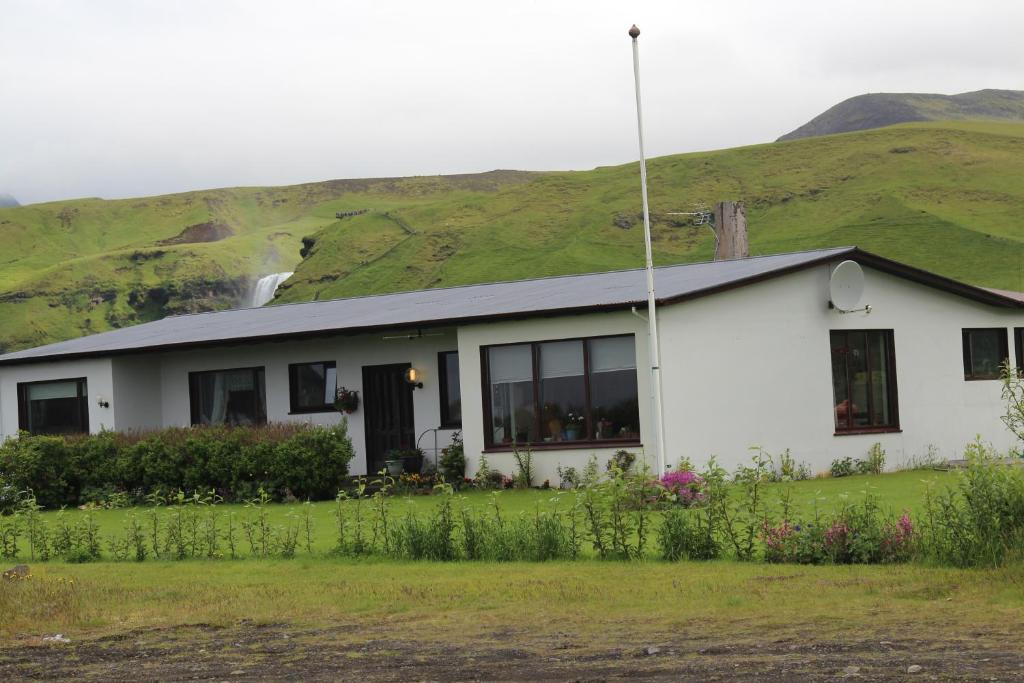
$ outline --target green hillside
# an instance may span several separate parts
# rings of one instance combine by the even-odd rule
[[[578,172],[529,173],[504,171],[473,175],[323,182],[289,187],[214,190],[132,200],[76,200],[0,210],[0,346],[14,349],[152,319],[168,314],[237,306],[259,275],[290,269],[297,273],[280,288],[277,301],[298,301],[437,286],[639,266],[643,263],[637,164]],[[667,214],[730,198],[746,201],[752,252],[765,253],[850,244],[979,285],[1024,291],[1024,123],[967,122],[910,124],[869,131],[655,159],[648,162],[657,263],[691,262],[711,258],[713,238],[709,230]],[[339,219],[336,212],[363,212]]]
[[[1000,120],[1024,122],[1024,91],[987,89],[953,95],[914,93],[871,93],[850,98],[832,107],[802,126],[777,139],[781,141],[871,129],[902,123],[925,121],[974,120]]]

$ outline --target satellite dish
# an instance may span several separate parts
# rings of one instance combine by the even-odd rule
[[[863,296],[864,288],[864,273],[858,262],[847,260],[837,265],[831,275],[829,287],[831,302],[836,309],[843,312],[849,312],[857,309]]]

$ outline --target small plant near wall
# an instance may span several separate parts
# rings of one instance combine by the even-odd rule
[[[616,451],[606,464],[606,471],[610,473],[614,472],[629,473],[636,461],[637,456],[633,453],[622,449]]]
[[[557,466],[557,471],[560,481],[559,488],[564,489],[572,489],[577,488],[580,484],[580,475],[575,467],[569,466],[567,467]]]
[[[513,487],[527,489],[533,486],[534,473],[533,460],[533,451],[528,447],[523,450],[513,446],[513,454],[517,467],[517,473],[512,479]]]
[[[359,401],[358,391],[350,390],[345,387],[339,387],[336,392],[336,397],[334,403],[335,409],[346,414],[351,414],[358,409]]]
[[[1002,417],[1004,424],[1020,441],[1024,442],[1024,377],[1021,370],[1010,366],[1008,360],[1002,367],[1001,377],[1002,381],[1002,397],[1006,405],[1006,411]]]
[[[840,459],[838,458],[832,461],[830,468],[830,475],[833,477],[840,477],[852,475],[855,470],[855,465],[853,459],[848,456]]]
[[[445,478],[446,482],[457,487],[462,483],[465,477],[466,462],[463,441],[461,431],[457,431],[452,434],[452,442],[441,451],[441,457],[438,463],[441,472]]]

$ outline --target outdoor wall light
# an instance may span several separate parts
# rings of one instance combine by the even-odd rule
[[[405,373],[405,381],[415,389],[418,388],[423,389],[422,376],[419,370],[414,367],[409,367]]]
[[[102,408],[110,408],[110,403],[101,395],[97,395],[97,405]]]

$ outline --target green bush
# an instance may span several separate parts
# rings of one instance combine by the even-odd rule
[[[31,491],[40,505],[49,508],[107,502],[115,492],[139,499],[152,492],[191,491],[214,491],[227,500],[247,500],[263,487],[275,499],[295,498],[314,499],[332,498],[348,473],[348,466],[354,454],[345,423],[331,428],[299,424],[276,424],[257,427],[211,427],[171,428],[157,431],[133,433],[104,432],[85,436],[34,436],[23,434],[0,445],[0,479],[18,492]]]
[[[1024,546],[1024,468],[1003,463],[991,447],[979,438],[964,450],[969,465],[960,475],[957,486],[937,493],[929,491],[926,500],[926,514],[923,539],[923,552],[938,563],[963,567],[999,565],[1011,559],[1021,559]]]

